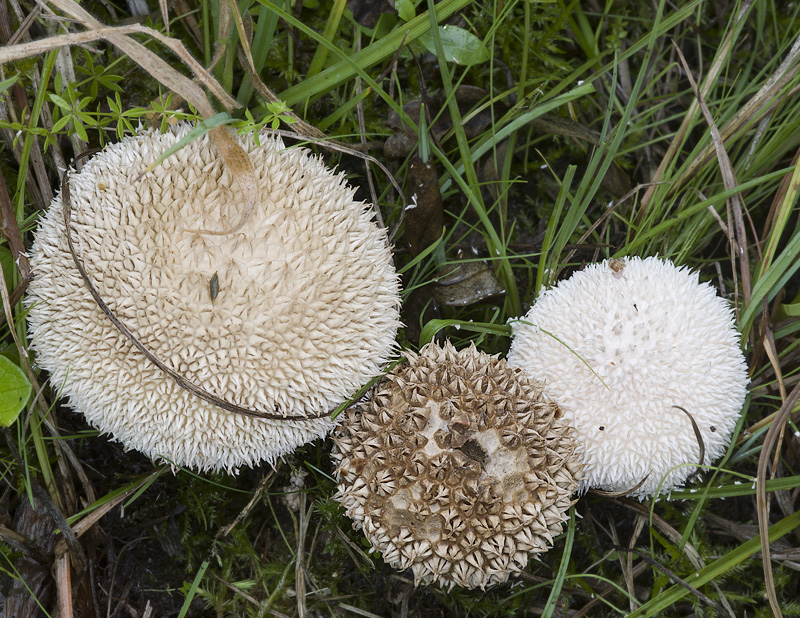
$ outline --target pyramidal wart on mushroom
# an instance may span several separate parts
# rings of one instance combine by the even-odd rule
[[[274,460],[303,443],[328,433],[335,424],[325,415],[378,373],[393,353],[399,320],[399,285],[384,230],[375,225],[370,205],[354,200],[354,189],[303,148],[285,148],[281,140],[262,137],[259,146],[251,135],[237,137],[255,169],[260,204],[245,217],[242,191],[207,137],[195,140],[135,180],[157,158],[193,128],[185,123],[165,133],[146,131],[107,147],[70,178],[72,233],[77,253],[102,300],[138,341],[168,368],[223,401],[279,418],[255,418],[224,410],[180,387],[117,330],[89,293],[68,249],[61,196],[56,197],[37,228],[31,254],[34,277],[27,296],[31,341],[39,366],[48,371],[53,385],[93,426],[151,457],[202,470],[229,470]]]
[[[469,347],[458,351],[447,341],[442,348],[431,342],[417,354],[406,351],[407,363],[396,368],[376,385],[367,399],[348,409],[334,436],[333,456],[338,484],[336,498],[386,562],[396,569],[410,569],[416,585],[436,582],[448,588],[456,584],[472,589],[506,581],[510,574],[523,570],[531,556],[546,551],[563,526],[580,471],[571,429],[563,420],[558,406],[543,396],[541,384],[508,367],[504,360]]]
[[[655,257],[635,257],[592,264],[542,293],[523,320],[513,323],[514,336],[507,362],[545,383],[545,392],[560,404],[568,421],[574,426],[584,467],[582,487],[618,492],[633,489],[630,494],[641,499],[681,486],[700,464],[710,465],[725,452],[741,411],[749,379],[730,305],[707,283],[698,283],[698,273]]]

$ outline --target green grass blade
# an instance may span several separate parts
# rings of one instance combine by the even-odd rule
[[[695,588],[699,588],[714,579],[726,573],[745,560],[760,551],[760,538],[756,536],[734,549],[691,576],[685,578],[686,583]],[[675,584],[628,615],[627,618],[646,617],[658,616],[661,612],[687,595],[690,591],[679,584]],[[769,528],[769,538],[771,543],[791,532],[800,526],[800,510],[784,518]]]
[[[511,327],[506,325],[487,323],[471,322],[454,319],[432,319],[427,322],[421,331],[419,344],[422,346],[432,341],[435,335],[444,328],[451,327],[471,332],[503,336],[507,337],[511,335]]]
[[[560,564],[553,586],[542,614],[542,618],[551,618],[558,602],[563,585],[565,581],[571,556],[575,534],[576,516],[574,505],[569,512],[569,520],[564,547]]]
[[[424,12],[374,43],[349,57],[342,58],[339,62],[325,70],[282,92],[279,97],[289,105],[293,105],[308,98],[325,93],[350,80],[367,69],[393,56],[404,40],[406,45],[416,39],[431,28],[428,13]],[[437,16],[441,21],[470,4],[472,0],[443,0],[436,7]],[[257,0],[275,11],[290,23],[296,22],[293,17],[268,0]],[[327,44],[329,49],[341,57],[343,52],[323,39],[316,32],[304,30],[311,37],[323,44]]]
[[[567,200],[569,192],[574,176],[576,170],[576,166],[569,166],[561,183],[554,210],[549,220],[539,259],[539,266],[537,270],[536,281],[534,292],[534,298],[538,297],[542,288],[545,283],[549,284],[550,281],[545,282],[544,277],[547,270],[547,261],[549,253],[553,240],[556,235],[564,205]]]
[[[783,251],[765,273],[753,286],[751,302],[744,310],[740,318],[740,329],[745,340],[749,335],[753,320],[763,311],[763,300],[771,301],[779,291],[784,288],[789,279],[800,269],[800,231],[796,231]]]
[[[209,565],[209,561],[205,560],[201,565],[187,593],[186,597],[179,613],[178,618],[185,618],[194,597]]]
[[[323,39],[332,45],[334,36],[339,26],[346,4],[346,0],[334,0],[332,8],[324,31],[322,35]],[[307,79],[319,73],[323,67],[328,53],[328,46],[322,44],[318,46],[307,73]]]
[[[471,150],[471,159],[476,160],[488,152],[498,144],[518,130],[524,127],[531,121],[564,105],[595,92],[594,86],[588,83],[584,83],[567,92],[542,102],[536,105],[533,109],[520,113],[527,105],[523,105],[510,111],[496,124],[501,128],[489,136],[479,139],[476,144]],[[456,169],[456,175],[464,175],[464,165],[459,165]],[[449,179],[442,187],[443,191],[448,189],[450,184]]]

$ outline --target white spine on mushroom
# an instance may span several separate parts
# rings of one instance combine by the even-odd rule
[[[237,226],[243,213],[241,191],[207,137],[192,142],[134,183],[133,179],[190,131],[190,125],[182,125],[163,135],[152,130],[109,146],[71,177],[74,236],[78,253],[102,298],[143,344],[170,367],[217,396],[241,406],[284,415],[323,414],[342,402],[379,371],[395,350],[394,338],[399,322],[399,286],[384,232],[373,221],[370,206],[354,200],[354,189],[304,149],[286,149],[281,141],[262,137],[258,147],[250,135],[239,138],[255,169],[261,202],[242,228],[229,235],[197,234],[188,230],[224,230]],[[30,329],[40,365],[50,372],[52,382],[91,423],[131,448],[200,470],[231,469],[265,460],[271,462],[303,443],[326,434],[334,425],[328,418],[283,422],[250,418],[221,410],[184,390],[145,359],[102,313],[85,287],[67,249],[60,195],[39,224],[32,250],[35,279],[29,288]],[[216,273],[219,283],[216,298],[209,293],[209,282]]]
[[[689,418],[677,405],[689,412],[699,427],[705,447],[704,464],[711,464],[725,452],[743,404],[748,378],[731,307],[709,284],[698,284],[698,274],[656,257],[610,261],[591,265],[543,293],[522,321],[514,323],[514,337],[508,359],[510,365],[524,368],[530,375],[545,382],[547,394],[556,399],[577,431],[577,438],[585,467],[581,487],[618,491],[629,489],[648,478],[632,495],[641,499],[680,486],[695,469],[699,458],[699,446]]]

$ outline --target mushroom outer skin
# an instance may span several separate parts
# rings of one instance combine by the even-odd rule
[[[698,274],[657,257],[629,258],[592,264],[543,293],[523,319],[513,324],[514,334],[508,361],[546,384],[546,392],[560,403],[567,420],[575,426],[584,469],[582,487],[617,492],[628,490],[645,481],[629,494],[642,500],[682,485],[700,462],[700,447],[687,411],[698,425],[705,449],[704,465],[710,465],[725,452],[742,408],[748,382],[747,369],[729,302],[719,297],[712,285],[698,282]]]
[[[285,147],[279,139],[249,135],[236,137],[254,166],[260,202],[233,233],[213,234],[237,227],[246,211],[240,188],[207,136],[194,140],[135,181],[163,152],[186,136],[192,127],[183,123],[165,133],[150,130],[108,146],[70,177],[73,240],[91,280],[110,309],[154,355],[179,374],[225,401],[273,415],[321,416],[342,403],[378,372],[396,350],[395,337],[399,322],[399,285],[385,231],[374,223],[370,205],[354,200],[354,189],[305,149]],[[306,442],[325,435],[335,426],[329,417],[290,421],[256,419],[223,410],[183,389],[148,361],[99,309],[83,282],[68,250],[60,195],[39,223],[32,249],[33,280],[28,290],[29,324],[38,365],[49,372],[53,386],[100,431],[153,458],[202,470],[228,470],[274,460]]]
[[[416,585],[437,582],[445,587],[481,588],[506,581],[510,574],[523,570],[531,556],[546,551],[560,532],[577,485],[581,466],[576,459],[571,427],[564,423],[557,405],[543,396],[541,384],[508,367],[505,360],[477,351],[473,345],[458,352],[448,341],[441,347],[431,342],[418,353],[406,352],[407,362],[378,382],[368,399],[348,409],[334,436],[333,456],[338,487],[336,498],[388,564],[397,569],[410,569]]]

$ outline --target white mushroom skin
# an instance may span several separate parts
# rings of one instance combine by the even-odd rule
[[[373,222],[371,206],[354,200],[354,189],[303,148],[286,149],[281,141],[263,137],[258,147],[251,135],[238,137],[255,170],[261,201],[240,229],[224,236],[189,231],[223,231],[238,226],[247,210],[238,185],[207,136],[187,145],[134,183],[134,179],[192,128],[181,124],[165,134],[150,130],[107,147],[70,178],[74,241],[89,275],[106,304],[148,349],[175,371],[218,397],[246,408],[282,415],[319,415],[342,403],[378,372],[393,354],[399,319],[399,286],[385,232]],[[28,296],[30,330],[38,364],[50,373],[52,383],[93,426],[151,457],[202,470],[227,470],[272,461],[306,442],[327,434],[334,425],[330,418],[290,421],[255,419],[224,411],[184,390],[143,357],[109,321],[91,297],[68,253],[60,195],[40,222],[32,249],[34,278]]]
[[[742,408],[748,382],[747,369],[729,302],[719,297],[712,285],[698,282],[698,274],[663,259],[635,257],[589,265],[541,295],[524,319],[513,324],[514,334],[508,364],[525,369],[529,375],[545,382],[546,393],[560,403],[566,419],[576,427],[580,452],[585,466],[581,489],[594,488],[615,492],[629,490],[648,477],[631,495],[643,499],[681,486],[699,463],[700,447],[688,415],[675,405],[686,410],[696,421],[705,446],[704,464],[710,465],[725,452]]]
[[[531,555],[545,552],[562,529],[580,471],[570,427],[564,423],[557,405],[542,396],[542,385],[507,367],[506,361],[469,347],[457,352],[449,342],[442,347],[430,343],[417,354],[406,351],[407,364],[397,368],[376,386],[369,399],[345,411],[346,417],[334,435],[333,457],[339,482],[336,498],[388,564],[397,569],[410,569],[416,585],[437,582],[448,589],[455,584],[468,588],[482,587],[506,581],[510,574],[524,569]]]

